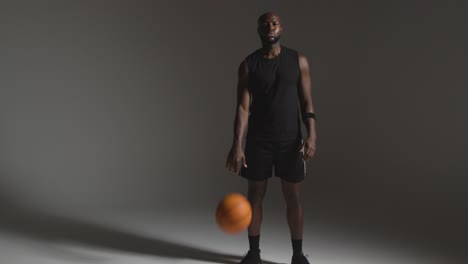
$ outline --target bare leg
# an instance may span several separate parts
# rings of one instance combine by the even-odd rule
[[[287,219],[291,235],[291,239],[296,240],[302,240],[303,230],[303,211],[301,202],[300,191],[301,183],[293,183],[282,180],[282,190],[283,194],[287,207]]]
[[[251,223],[248,228],[248,236],[258,236],[260,233],[260,228],[262,221],[262,204],[267,188],[267,184],[268,180],[260,181],[253,181],[249,180],[248,185],[248,199],[251,204],[252,208],[252,219]]]

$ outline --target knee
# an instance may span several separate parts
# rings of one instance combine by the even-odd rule
[[[289,192],[285,192],[284,194],[284,197],[287,207],[291,208],[292,207],[297,207],[301,206],[301,202],[300,195],[298,191],[293,191]]]
[[[263,189],[256,189],[250,191],[248,197],[249,202],[250,202],[252,207],[261,207],[262,205],[263,200],[266,191]]]

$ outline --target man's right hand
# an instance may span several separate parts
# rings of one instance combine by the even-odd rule
[[[246,159],[244,153],[241,146],[233,146],[230,151],[227,158],[226,164],[226,168],[230,171],[235,172],[233,173],[237,174],[240,172],[240,167],[243,166],[247,169]]]

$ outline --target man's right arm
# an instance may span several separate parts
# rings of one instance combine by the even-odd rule
[[[238,71],[237,98],[236,111],[234,125],[234,136],[233,143],[226,162],[226,167],[230,170],[237,174],[240,172],[240,167],[242,166],[247,167],[246,160],[242,147],[243,140],[245,136],[246,132],[248,128],[248,121],[250,109],[251,96],[248,87],[248,69],[247,64],[244,60],[240,65]]]
[[[236,110],[236,114],[234,124],[234,132],[233,147],[241,147],[246,132],[248,128],[248,119],[250,110],[251,96],[250,92],[248,88],[248,67],[245,59],[240,65],[238,69],[237,99]]]

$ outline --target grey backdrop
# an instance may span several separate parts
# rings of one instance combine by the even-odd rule
[[[453,249],[465,246],[468,161],[467,85],[468,47],[468,5],[464,1],[212,1],[0,1],[0,204],[5,215],[14,208],[25,207],[62,214],[74,213],[99,208],[158,210],[192,208],[213,208],[224,194],[234,191],[245,192],[246,182],[225,170],[224,163],[232,140],[235,109],[236,71],[241,59],[261,45],[256,32],[256,17],[269,9],[282,15],[285,29],[282,44],[301,51],[310,59],[313,84],[313,98],[317,116],[318,149],[316,158],[308,163],[308,174],[303,187],[306,216],[320,222],[383,234],[400,234],[405,239],[416,239]],[[270,210],[284,210],[278,180],[273,179],[265,201]]]

